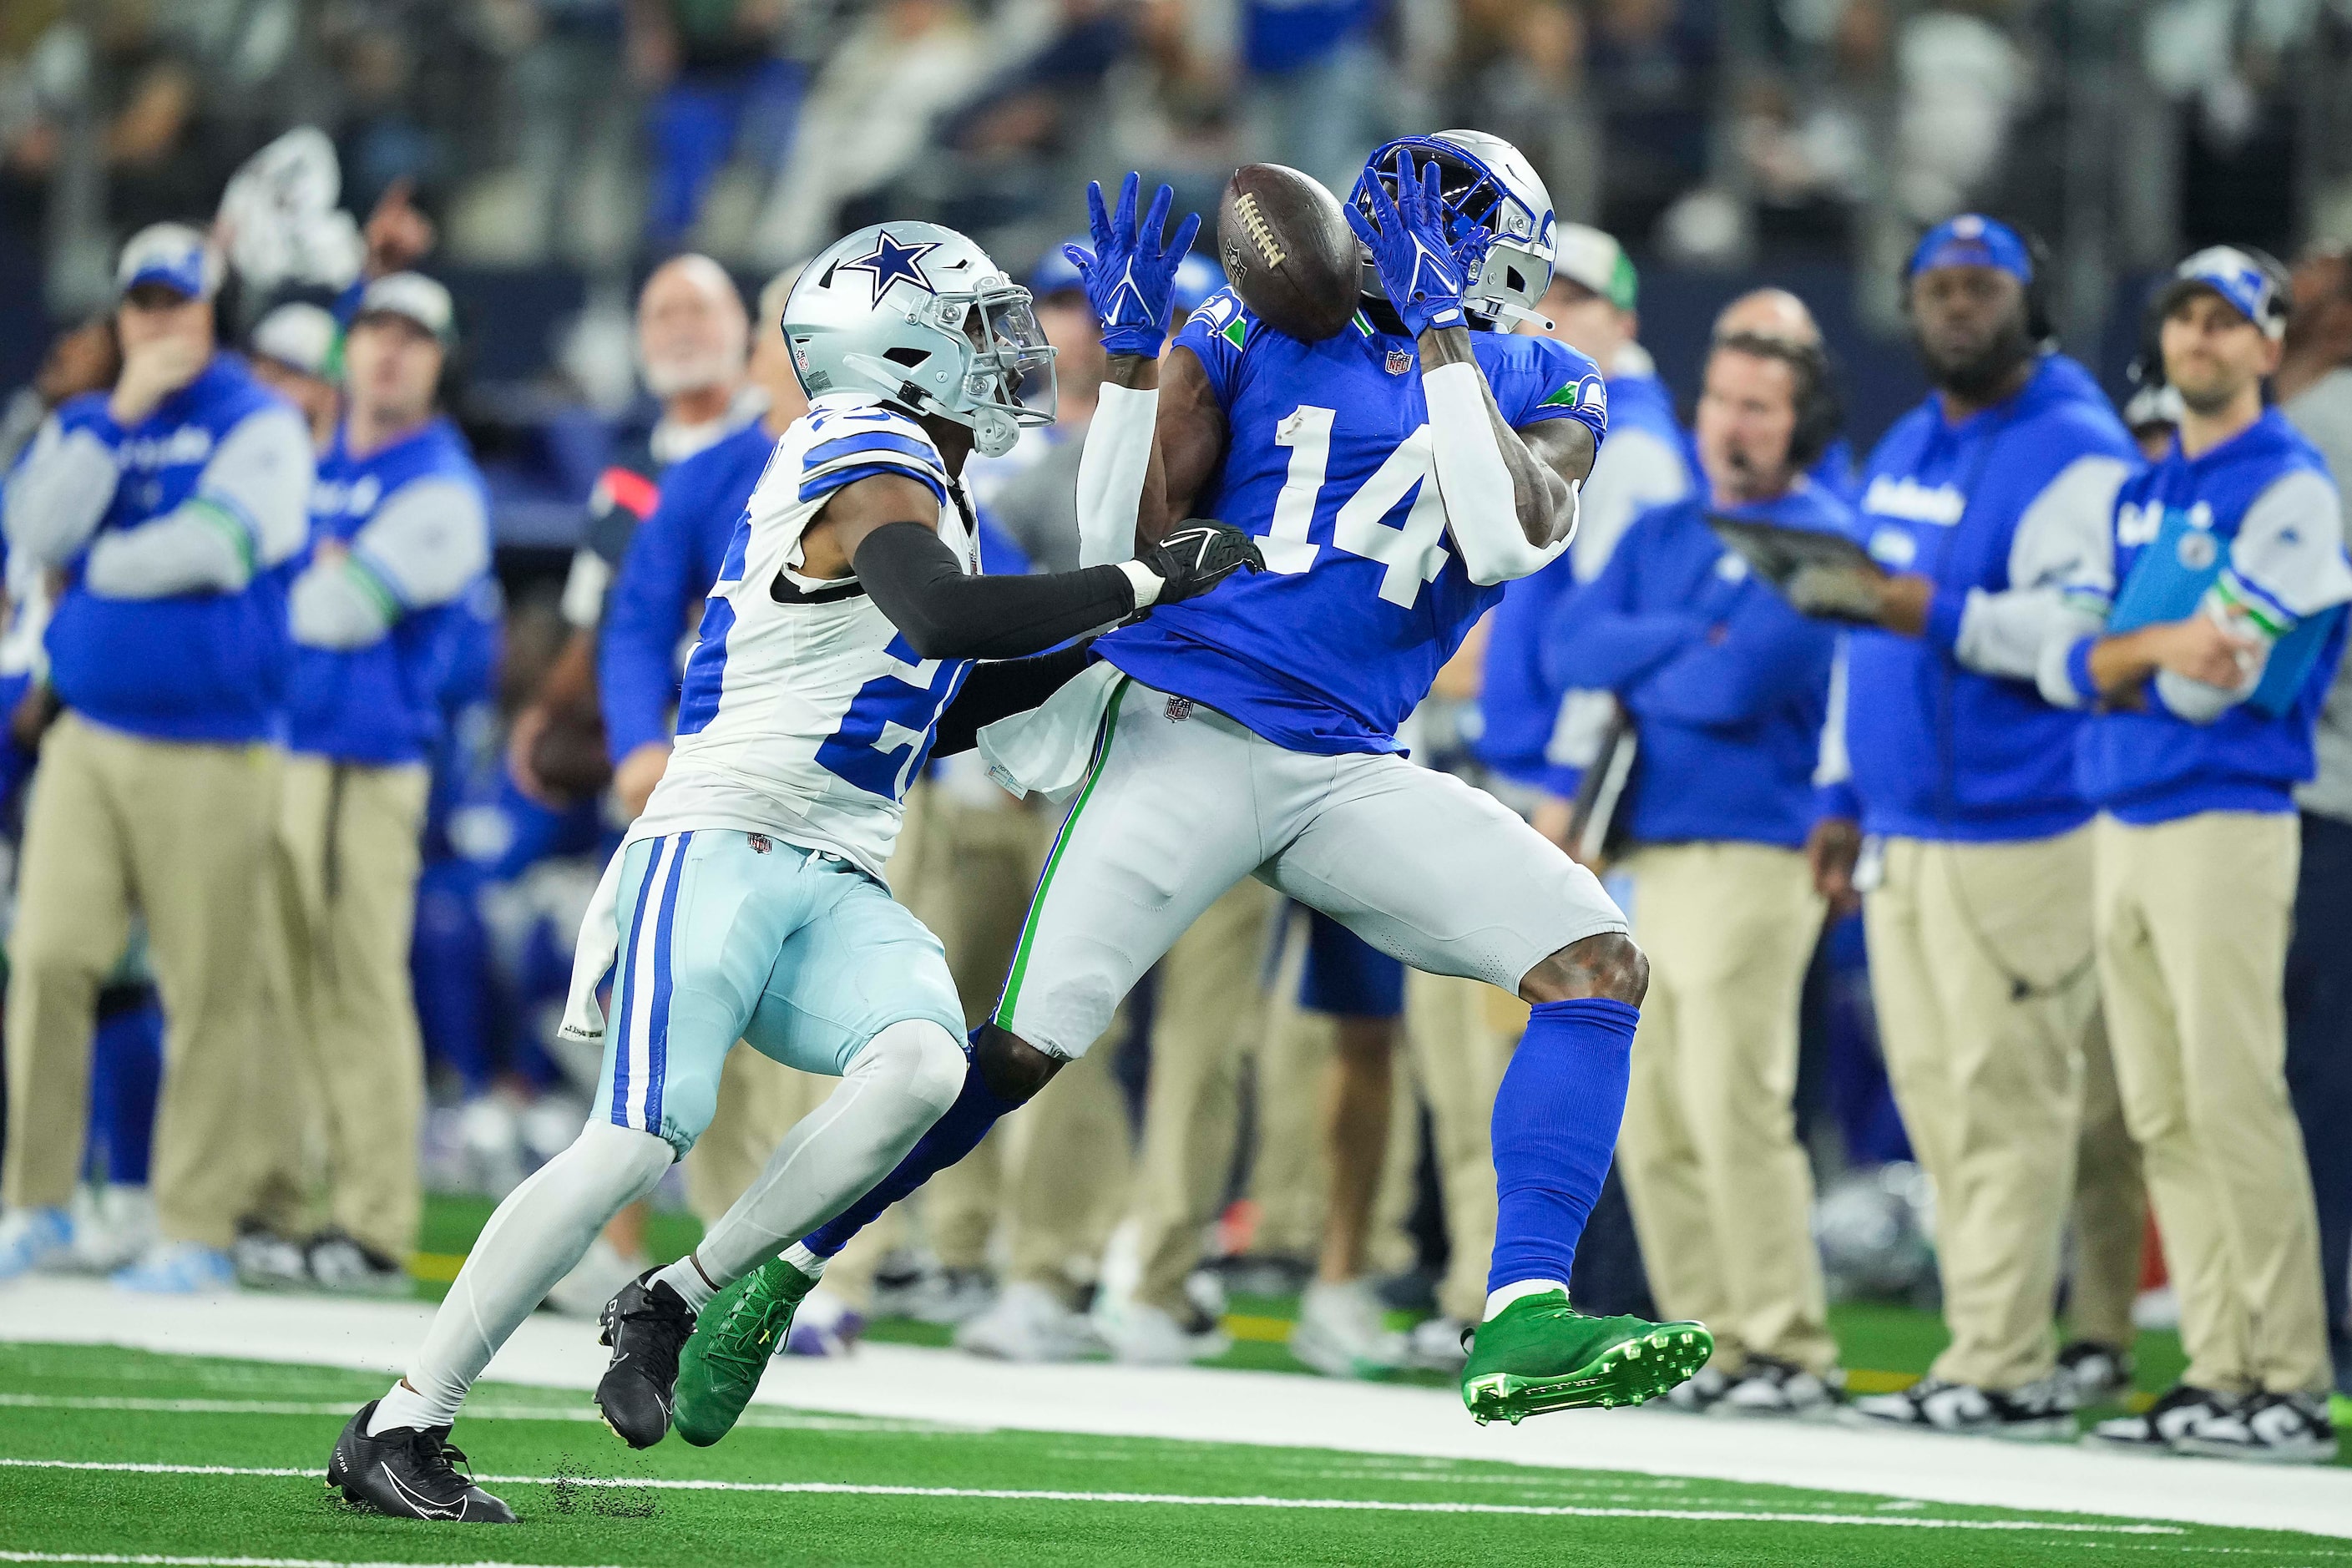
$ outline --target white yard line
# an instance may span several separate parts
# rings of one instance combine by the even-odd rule
[[[1992,1507],[2352,1536],[2352,1471],[2332,1467],[2269,1467],[2095,1452],[2067,1446],[1858,1431],[1839,1426],[1701,1419],[1653,1411],[1570,1412],[1537,1418],[1519,1427],[1475,1426],[1450,1390],[1303,1379],[1288,1374],[1108,1365],[1015,1366],[947,1352],[870,1343],[848,1358],[780,1363],[759,1394],[761,1405],[976,1426],[1306,1447],[1698,1478]],[[397,1372],[423,1333],[430,1306],[238,1293],[156,1300],[85,1280],[30,1279],[0,1289],[0,1340],[124,1345],[160,1352]],[[540,1315],[526,1322],[488,1369],[490,1378],[554,1388],[593,1389],[605,1363],[592,1324]]]
[[[0,1407],[160,1414],[349,1417],[354,1408],[350,1401],[305,1401],[115,1396],[50,1395],[0,1393]],[[934,1422],[755,1409],[746,1411],[738,1425],[760,1429],[825,1431],[899,1435],[966,1435],[982,1429],[950,1426]],[[469,1402],[465,1409],[468,1419],[601,1424],[604,1417],[592,1405],[531,1405],[488,1401]]]
[[[459,1563],[370,1563],[335,1560],[235,1556],[197,1556],[145,1554],[61,1553],[0,1550],[0,1563],[154,1565],[158,1568],[572,1568],[569,1565],[548,1565],[485,1562]]]
[[[1467,1501],[1227,1496],[1029,1489],[976,1489],[822,1482],[756,1482],[696,1479],[621,1479],[481,1474],[475,1479],[482,1484],[763,1494],[858,1496],[1262,1510],[1580,1518],[1786,1524],[2111,1536],[2176,1536],[2184,1533],[2178,1526],[2044,1520],[1954,1520],[1906,1514],[1844,1514],[1797,1511],[1481,1503]],[[324,1470],[0,1458],[0,1468],[220,1477],[321,1478]]]

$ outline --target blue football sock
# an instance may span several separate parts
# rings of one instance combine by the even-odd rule
[[[803,1245],[820,1258],[831,1258],[856,1235],[890,1205],[919,1188],[932,1174],[953,1164],[969,1153],[1000,1118],[1017,1108],[1018,1102],[1006,1101],[988,1087],[968,1051],[966,1078],[957,1099],[892,1171],[863,1196],[803,1238]]]
[[[1490,1268],[1490,1290],[1528,1279],[1570,1280],[1576,1247],[1610,1168],[1628,1090],[1631,1048],[1639,1016],[1636,1007],[1597,997],[1537,1005],[1501,1084],[1493,1112],[1491,1140],[1498,1192],[1497,1226]]]

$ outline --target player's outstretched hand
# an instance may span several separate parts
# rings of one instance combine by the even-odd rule
[[[1370,251],[1388,299],[1410,333],[1417,338],[1425,329],[1465,325],[1464,308],[1465,278],[1448,243],[1439,167],[1433,160],[1416,170],[1410,150],[1399,151],[1397,197],[1391,198],[1378,180],[1370,182],[1369,203],[1373,210],[1370,217],[1351,204],[1344,209],[1348,222]]]
[[[1201,223],[1199,214],[1187,214],[1164,245],[1165,226],[1175,195],[1171,187],[1162,184],[1140,225],[1136,216],[1140,176],[1131,171],[1123,182],[1115,214],[1107,212],[1100,183],[1089,183],[1088,196],[1093,252],[1071,244],[1064,252],[1079,271],[1091,305],[1100,324],[1104,347],[1109,354],[1157,358],[1167,333],[1175,274],[1189,251]]]
[[[1194,519],[1179,525],[1139,558],[1146,567],[1162,579],[1163,585],[1153,604],[1165,605],[1204,594],[1238,569],[1263,570],[1265,564],[1255,539],[1242,531],[1219,521]]]

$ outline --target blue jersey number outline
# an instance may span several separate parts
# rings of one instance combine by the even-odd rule
[[[893,801],[900,801],[929,754],[938,719],[960,689],[971,666],[969,660],[924,660],[900,633],[895,636],[884,652],[898,668],[866,681],[855,695],[837,729],[821,743],[814,757],[818,765],[863,791]]]

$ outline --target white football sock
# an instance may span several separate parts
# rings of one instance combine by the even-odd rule
[[[887,1026],[867,1041],[853,1058],[835,1092],[788,1132],[752,1186],[709,1229],[696,1254],[702,1270],[723,1289],[836,1214],[889,1173],[954,1101],[963,1087],[967,1068],[962,1044],[941,1025],[928,1019],[908,1019]]]
[[[452,1423],[467,1393],[499,1347],[579,1260],[607,1223],[627,1204],[652,1192],[675,1157],[669,1143],[650,1134],[597,1121],[589,1122],[575,1142],[513,1191],[496,1209],[436,1316],[404,1382],[380,1405],[369,1427],[371,1436],[398,1426],[433,1427]]]
[[[800,1242],[796,1241],[783,1250],[781,1256],[782,1260],[814,1281],[822,1278],[829,1258],[815,1254]]]
[[[697,1265],[694,1254],[690,1253],[655,1273],[653,1282],[667,1284],[681,1299],[689,1309],[698,1314],[717,1293]]]
[[[1490,1292],[1486,1300],[1482,1321],[1491,1321],[1513,1302],[1524,1298],[1556,1290],[1565,1294],[1568,1287],[1563,1281],[1551,1279],[1528,1279],[1505,1286]]]

